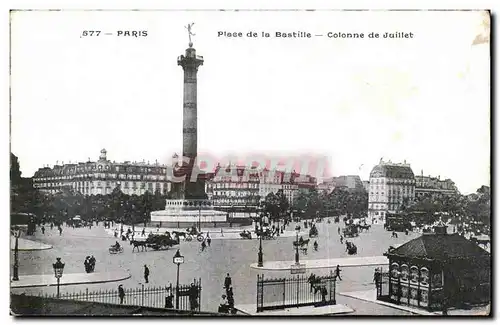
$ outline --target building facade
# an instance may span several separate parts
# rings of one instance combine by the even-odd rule
[[[291,205],[298,194],[299,189],[312,189],[317,187],[316,178],[306,175],[300,175],[296,173],[288,173],[283,171],[252,168],[241,166],[230,165],[225,168],[218,166],[214,173],[208,174],[206,186],[206,192],[216,208],[239,210],[245,211],[250,210],[255,210],[268,194],[277,192],[281,190]]]
[[[368,219],[374,223],[384,223],[386,214],[388,213],[395,213],[402,210],[403,205],[407,206],[414,202],[415,194],[415,178],[410,165],[405,162],[399,163],[385,162],[381,160],[379,164],[374,167],[370,173],[369,186]]]
[[[224,167],[218,166],[214,172],[207,177],[206,188],[207,197],[212,200],[215,208],[226,210],[236,210],[255,209],[259,204],[259,171],[254,168],[249,168],[245,166],[238,166],[234,164]]]
[[[329,178],[325,180],[322,184],[323,184],[322,188],[326,188],[328,190],[340,187],[345,189],[351,192],[361,192],[365,190],[363,183],[358,175],[343,175]]]
[[[283,189],[283,172],[275,170],[271,170],[265,169],[259,173],[259,195],[261,201],[265,200],[266,196],[271,193],[276,194],[279,190]]]
[[[415,178],[416,183],[415,194],[416,198],[421,197],[428,195],[454,195],[459,194],[457,187],[451,179],[447,179],[441,180],[440,177],[424,176],[422,170],[421,175],[416,175]]]
[[[70,189],[85,195],[103,195],[110,194],[118,185],[124,194],[133,195],[142,195],[147,191],[152,194],[158,191],[162,194],[166,194],[170,189],[170,183],[167,179],[167,165],[124,162],[119,163],[108,161],[106,149],[102,149],[98,161],[92,161],[69,164],[56,165],[52,168],[47,167],[41,168],[37,171],[33,177],[33,186],[39,190],[51,193],[56,193],[65,189]]]

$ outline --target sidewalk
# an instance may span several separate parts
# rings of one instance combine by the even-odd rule
[[[329,259],[305,260],[301,260],[300,263],[304,265],[306,269],[329,268],[334,268],[338,265],[341,267],[367,266],[388,265],[387,257],[383,256],[373,256],[369,257],[349,257]],[[256,262],[251,264],[251,268],[262,270],[279,271],[290,271],[292,265],[295,265],[295,261],[264,261],[263,267],[258,267]]]
[[[423,309],[411,306],[400,305],[392,303],[381,301],[376,299],[376,290],[374,289],[372,290],[363,291],[345,292],[340,292],[339,295],[341,295],[361,300],[367,301],[397,309],[404,310],[418,315],[435,316],[443,316],[441,311],[430,312]],[[459,309],[448,309],[448,316],[485,316],[489,315],[490,311],[490,305],[486,306],[482,306],[474,307],[469,310]]]
[[[340,292],[339,295],[341,295],[361,300],[372,302],[377,304],[386,306],[410,312],[418,315],[435,316],[439,314],[434,313],[421,309],[409,306],[399,305],[387,302],[381,301],[376,299],[376,290],[374,289],[372,290],[361,291],[345,292]]]
[[[277,310],[268,310],[256,313],[256,304],[248,304],[244,305],[236,305],[235,308],[240,312],[246,315],[257,316],[302,316],[317,315],[315,316],[324,315],[329,315],[344,314],[354,312],[352,308],[342,304],[323,306],[319,307],[309,306],[300,307],[283,309]]]
[[[30,240],[21,238],[19,238],[18,241],[18,250],[21,251],[30,251],[43,250],[50,249],[54,246],[48,245],[43,243]],[[11,236],[10,238],[11,250],[14,251],[15,249],[15,237]]]
[[[63,274],[60,280],[60,285],[70,285],[89,284],[120,281],[132,277],[129,273],[121,271],[115,271],[113,272],[83,273]],[[49,274],[29,275],[19,275],[19,281],[10,281],[11,288],[19,288],[36,287],[53,286],[57,285],[57,281],[53,273]]]

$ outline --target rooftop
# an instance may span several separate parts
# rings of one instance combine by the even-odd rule
[[[387,256],[395,256],[393,255],[415,258],[423,258],[439,260],[453,259],[457,258],[490,257],[489,253],[474,243],[461,236],[458,234],[440,234],[430,233],[411,240],[388,253]]]

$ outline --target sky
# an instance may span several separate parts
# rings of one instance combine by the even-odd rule
[[[173,152],[181,153],[182,144],[182,113],[183,71],[176,61],[189,45],[185,25],[194,21],[194,46],[205,61],[198,71],[198,151],[215,157],[235,156],[240,157],[262,153],[272,155],[327,157],[330,175],[358,175],[367,180],[372,168],[380,159],[410,163],[414,173],[451,178],[462,193],[470,193],[490,181],[490,95],[489,18],[481,11],[238,11],[31,11],[12,13],[11,21],[11,151],[18,156],[23,176],[28,177],[45,165],[98,159],[100,149],[106,148],[110,161],[143,161],[168,163]],[[369,39],[370,32],[413,33],[413,39]],[[311,32],[312,38],[275,38],[276,32]],[[328,33],[364,33],[364,39],[327,38]],[[117,31],[147,31],[147,37],[117,36]],[[247,38],[248,31],[270,33],[270,38]],[[83,30],[101,30],[100,36],[80,37]],[[242,32],[244,37],[218,37],[219,32]]]

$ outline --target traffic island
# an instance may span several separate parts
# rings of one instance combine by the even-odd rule
[[[372,266],[388,265],[387,257],[383,256],[370,256],[366,257],[349,257],[328,259],[306,260],[301,260],[301,266],[306,269],[334,268],[338,265],[341,267]],[[263,266],[259,268],[258,263],[253,263],[249,266],[254,269],[272,271],[292,271],[295,261],[264,261]]]
[[[39,242],[21,238],[18,238],[18,250],[21,251],[32,251],[45,250],[53,248],[53,246]],[[10,241],[11,246],[11,250],[14,251],[15,249],[15,237],[11,236]]]
[[[113,282],[125,280],[131,277],[129,273],[121,271],[116,271],[112,272],[82,273],[64,274],[60,279],[60,286],[69,285],[93,284],[109,282]],[[20,275],[18,281],[10,281],[11,288],[27,288],[36,287],[57,286],[57,280],[52,272],[51,274],[25,275]]]

